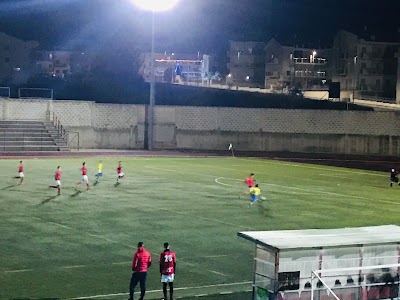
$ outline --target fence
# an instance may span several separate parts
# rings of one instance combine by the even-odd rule
[[[18,91],[18,98],[23,98],[21,99],[28,98],[36,98],[53,99],[53,89],[39,88],[19,88]]]

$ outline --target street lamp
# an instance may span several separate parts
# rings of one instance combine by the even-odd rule
[[[148,109],[146,118],[147,120],[147,146],[144,147],[149,150],[153,150],[154,134],[154,116],[155,94],[155,49],[155,40],[154,36],[155,30],[155,13],[169,10],[173,8],[181,0],[131,0],[135,6],[143,10],[147,11],[151,11],[152,15],[152,24],[151,41],[150,76],[150,96]]]

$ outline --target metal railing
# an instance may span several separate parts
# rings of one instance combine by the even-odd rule
[[[18,91],[18,98],[24,99],[35,98],[53,99],[54,94],[53,89],[39,88],[19,88]]]
[[[52,116],[52,122],[55,127],[57,131],[57,137],[58,139],[62,139],[65,141],[67,141],[67,132],[64,127],[61,123],[60,118],[59,120],[58,115],[57,117],[53,111]]]
[[[10,98],[11,95],[10,91],[10,87],[0,87],[0,98]]]

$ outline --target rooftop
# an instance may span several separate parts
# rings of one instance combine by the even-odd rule
[[[368,245],[400,243],[400,226],[392,225],[386,225],[384,226],[332,229],[289,230],[275,231],[258,231],[240,232],[236,235],[245,239],[274,250],[314,249],[317,248],[328,248]]]

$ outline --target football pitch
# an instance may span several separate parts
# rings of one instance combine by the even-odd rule
[[[91,299],[126,299],[131,274],[130,263],[138,241],[143,241],[153,257],[153,266],[149,269],[146,299],[161,299],[161,287],[157,262],[164,242],[168,241],[177,255],[176,298],[189,296],[247,291],[251,289],[254,248],[252,244],[236,237],[238,231],[349,227],[388,224],[400,224],[400,187],[389,188],[387,173],[249,158],[199,158],[134,157],[130,158],[102,158],[104,177],[87,192],[83,186],[76,188],[75,183],[81,179],[79,168],[83,160],[87,163],[90,182],[94,182],[98,158],[76,159],[25,159],[25,183],[20,187],[12,177],[17,175],[18,160],[0,160],[0,299],[32,298]],[[239,199],[239,193],[246,190],[243,179],[253,172],[266,199],[248,208],[248,196]],[[47,187],[54,182],[53,176],[58,164],[62,169],[62,193],[59,197],[56,190]],[[122,161],[126,178],[115,186],[118,159]]]

